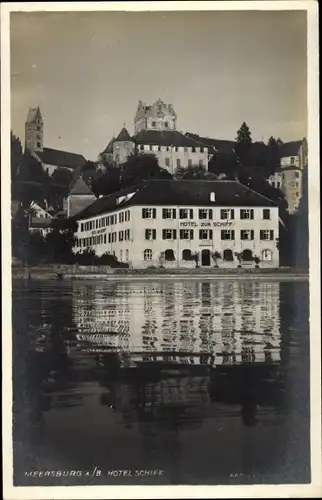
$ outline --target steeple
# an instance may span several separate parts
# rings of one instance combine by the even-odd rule
[[[25,124],[25,149],[31,152],[36,151],[43,151],[43,130],[44,126],[42,117],[39,105],[38,107],[32,108],[29,109],[27,117]]]

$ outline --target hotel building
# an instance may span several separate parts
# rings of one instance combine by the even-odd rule
[[[260,267],[277,268],[279,264],[278,240],[279,236],[279,215],[278,206],[271,200],[235,181],[149,180],[140,184],[100,198],[75,216],[77,222],[76,243],[73,252],[82,252],[91,248],[99,256],[106,253],[114,254],[119,261],[128,263],[130,267],[137,268],[157,267],[192,268],[197,264],[203,267],[255,267],[254,257],[258,257]]]

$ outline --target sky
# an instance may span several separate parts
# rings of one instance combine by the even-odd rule
[[[253,140],[267,140],[272,135],[286,141],[301,139],[307,135],[306,36],[306,13],[301,11],[233,11],[183,12],[16,12],[11,14],[11,128],[24,144],[24,125],[29,107],[40,106],[44,122],[44,146],[83,154],[88,160],[95,160],[114,134],[118,134],[124,123],[133,134],[133,121],[139,99],[149,105],[160,98],[166,103],[173,105],[177,115],[177,129],[219,139],[235,139],[238,129],[244,120],[251,129]]]

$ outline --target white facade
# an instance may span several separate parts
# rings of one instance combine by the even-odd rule
[[[151,154],[155,155],[161,168],[168,170],[172,174],[174,174],[177,168],[180,167],[186,168],[190,166],[202,166],[208,171],[208,148],[201,146],[176,146],[140,145],[137,146],[138,153]]]
[[[148,106],[140,101],[139,101],[136,113],[134,120],[134,130],[136,134],[142,130],[176,130],[176,114],[171,104],[166,104],[159,98],[154,104]]]
[[[279,264],[278,240],[279,236],[279,216],[277,207],[219,207],[199,206],[190,207],[189,206],[132,206],[122,209],[118,209],[86,219],[78,221],[76,252],[81,252],[91,247],[99,256],[105,253],[114,254],[120,262],[128,262],[131,267],[142,268],[154,266],[193,268],[197,265],[194,260],[189,260],[189,253],[199,255],[199,265],[203,267],[236,267],[240,264],[244,267],[255,267],[253,257],[257,256],[260,260],[260,267],[278,268]],[[212,252],[218,252],[221,257],[215,262],[212,256]],[[243,253],[244,260],[240,263],[235,253]]]

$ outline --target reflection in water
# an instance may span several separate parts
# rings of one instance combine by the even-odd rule
[[[293,424],[301,427],[303,437],[291,435],[289,418],[297,415],[295,408],[299,403],[292,395],[296,370],[303,382],[307,376],[307,316],[290,320],[289,312],[293,299],[301,294],[303,308],[307,294],[305,283],[218,281],[211,282],[135,282],[109,283],[31,284],[14,292],[13,306],[14,348],[16,363],[14,367],[15,460],[17,484],[49,484],[27,480],[23,471],[31,467],[74,467],[90,467],[97,463],[103,470],[102,485],[116,480],[108,476],[108,469],[161,469],[165,471],[159,482],[174,484],[178,483],[211,484],[232,482],[231,473],[240,471],[240,482],[251,481],[257,473],[257,482],[268,482],[279,475],[278,482],[308,481],[308,450],[302,447],[302,457],[295,474],[291,444],[304,439],[308,429],[308,404],[302,415],[304,419]],[[304,358],[302,369],[291,370],[291,362],[300,345]],[[308,386],[302,385],[303,400],[307,401]],[[75,484],[75,478],[59,483],[54,484]],[[281,478],[281,467],[291,469]],[[293,465],[289,468],[288,454]]]

